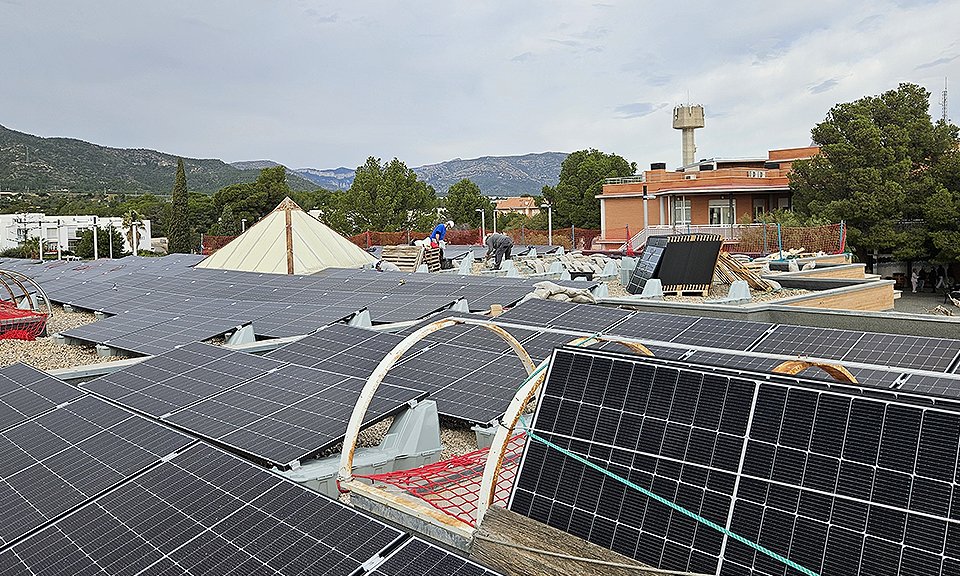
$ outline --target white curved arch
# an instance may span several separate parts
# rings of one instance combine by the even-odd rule
[[[352,478],[352,465],[359,432],[365,415],[379,386],[389,371],[406,352],[427,335],[445,328],[459,324],[478,325],[490,330],[506,341],[517,354],[529,375],[534,371],[533,363],[523,346],[505,330],[493,324],[474,320],[453,317],[436,321],[421,328],[406,337],[382,359],[368,379],[356,403],[346,430],[338,475],[338,482],[349,482]]]

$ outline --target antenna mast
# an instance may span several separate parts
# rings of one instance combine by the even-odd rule
[[[948,113],[948,98],[947,83],[947,79],[945,76],[944,84],[944,88],[942,94],[941,104],[942,108],[942,119],[944,123],[949,122]]]

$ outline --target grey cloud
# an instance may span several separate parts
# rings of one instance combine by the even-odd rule
[[[655,74],[653,75],[645,76],[644,79],[648,85],[658,87],[667,85],[673,80],[673,76],[668,74],[661,74],[659,75]]]
[[[883,16],[879,14],[874,14],[876,15],[869,16],[861,20],[854,25],[854,29],[861,32],[871,32],[878,29],[883,19]]]
[[[616,117],[623,119],[639,118],[650,114],[667,106],[667,103],[661,103],[641,102],[622,105],[617,107],[614,111],[619,115]]]
[[[832,78],[824,81],[809,88],[808,91],[812,94],[818,94],[826,92],[830,90],[839,84],[839,80],[836,78]]]
[[[511,58],[511,61],[516,62],[522,63],[530,61],[534,56],[531,52],[525,52]]]
[[[915,70],[919,70],[931,68],[952,62],[953,61],[960,57],[960,55],[949,57],[942,57],[926,63],[921,64],[915,67]]]

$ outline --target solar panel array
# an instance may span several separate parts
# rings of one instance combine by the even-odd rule
[[[61,381],[25,364],[18,363],[0,368],[0,431],[15,425],[72,400],[78,398],[81,394],[79,390]]]
[[[960,550],[955,512],[960,501],[957,459],[960,446],[960,415],[956,411],[901,402],[892,392],[871,391],[870,396],[853,387],[831,387],[809,380],[715,370],[673,362],[593,351],[565,349],[557,352],[533,424],[537,434],[628,480],[820,574],[960,574]],[[785,565],[537,442],[529,442],[510,507],[517,512],[649,564],[670,570],[725,574],[793,574]]]
[[[201,343],[194,343],[84,383],[82,388],[247,455],[253,460],[283,466],[318,453],[341,440],[365,379],[359,377],[310,368]],[[365,426],[400,411],[406,403],[423,398],[423,390],[387,384],[381,387],[368,410]]]
[[[469,331],[456,332],[457,328],[448,328],[435,333],[438,337],[450,331],[452,338],[449,344],[426,339],[406,353],[388,373],[375,399],[390,392],[391,387],[425,391],[437,403],[439,413],[473,422],[487,422],[502,414],[515,392],[526,377],[526,371],[515,353],[492,345],[493,339],[503,341],[491,333],[491,345],[482,347],[463,346],[470,340],[457,343],[459,338],[468,338]],[[384,357],[403,340],[404,336],[339,325],[334,325],[271,352],[266,357],[361,380],[361,386]]]
[[[9,544],[132,476],[156,464],[169,455],[193,443],[192,439],[92,397],[84,396],[0,431],[0,507],[5,521],[0,522],[0,547]]]
[[[474,311],[483,311],[495,304],[510,306],[532,291],[534,281],[516,278],[380,272],[369,270],[330,269],[308,277],[192,268],[199,258],[172,255],[161,258],[126,258],[83,263],[57,261],[40,264],[23,260],[10,260],[4,264],[39,281],[53,302],[118,316],[116,320],[98,322],[63,332],[65,336],[90,343],[106,345],[130,354],[158,354],[188,342],[203,341],[225,334],[238,326],[250,324],[256,336],[273,338],[302,335],[366,311],[374,323],[391,323],[419,319],[464,300]],[[597,284],[580,282],[569,284],[589,288]]]

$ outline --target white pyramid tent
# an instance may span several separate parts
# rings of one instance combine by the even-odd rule
[[[278,207],[239,236],[199,263],[196,267],[283,274],[312,274],[329,267],[356,268],[368,263],[376,262],[376,258],[305,212],[291,198],[285,198]]]

